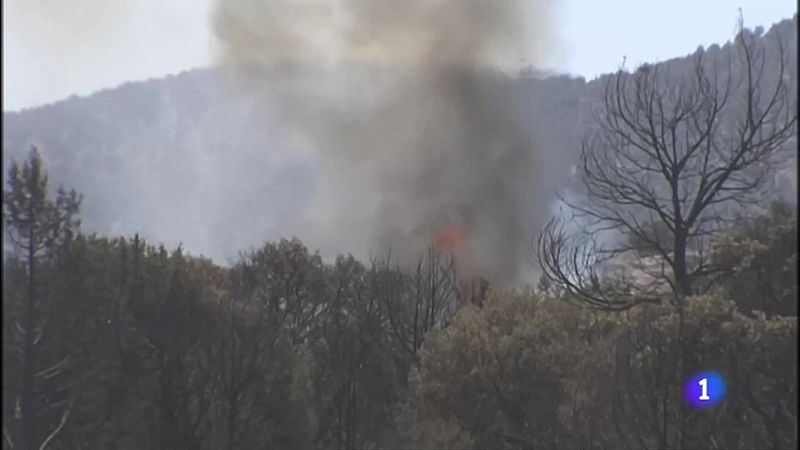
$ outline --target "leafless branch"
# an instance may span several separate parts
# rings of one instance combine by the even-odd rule
[[[606,80],[602,107],[597,118],[598,128],[582,142],[579,167],[586,197],[578,201],[562,199],[579,225],[578,236],[569,237],[554,221],[543,228],[537,244],[538,259],[545,275],[572,295],[594,306],[615,310],[631,307],[632,286],[624,280],[610,294],[600,294],[598,288],[604,264],[628,251],[652,251],[669,266],[652,274],[671,286],[674,295],[681,297],[692,294],[700,280],[716,272],[705,256],[713,237],[733,224],[734,213],[758,204],[770,190],[772,175],[790,158],[787,142],[794,136],[797,124],[797,105],[790,100],[786,49],[779,35],[768,58],[767,44],[744,31],[738,34],[733,51],[717,55],[705,55],[701,50],[693,58],[691,70],[669,72],[670,65],[643,66],[631,74],[621,69]],[[598,246],[599,235],[617,234]]]

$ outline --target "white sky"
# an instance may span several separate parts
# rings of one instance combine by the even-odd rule
[[[212,63],[214,42],[209,26],[209,17],[213,0],[3,0],[3,112],[52,102],[74,94],[84,95],[128,81],[159,77]],[[550,68],[592,79],[597,75],[615,70],[626,55],[629,67],[644,62],[655,62],[691,53],[699,46],[725,42],[733,36],[739,6],[743,10],[746,27],[769,26],[796,13],[796,3],[791,0],[554,0],[557,5],[557,55]]]

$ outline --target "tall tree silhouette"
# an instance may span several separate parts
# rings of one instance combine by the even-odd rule
[[[39,387],[39,381],[57,379],[69,361],[69,355],[59,355],[58,362],[45,361],[40,357],[47,323],[53,310],[42,294],[37,270],[42,263],[51,260],[70,240],[80,224],[76,218],[82,198],[73,190],[68,192],[59,187],[55,200],[51,199],[48,184],[48,178],[38,151],[35,147],[21,167],[13,161],[8,172],[8,189],[4,191],[3,215],[6,235],[14,250],[25,263],[26,293],[24,304],[14,325],[20,342],[16,349],[21,354],[22,362],[18,405],[14,417],[21,423],[16,434],[6,429],[6,440],[17,440],[23,449],[43,448],[51,442],[64,426],[74,401],[74,395],[65,399],[50,392],[45,395]]]

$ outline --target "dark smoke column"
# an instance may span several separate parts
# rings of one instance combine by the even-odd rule
[[[503,0],[413,0],[269,1],[219,0],[213,21],[220,46],[222,63],[241,68],[237,87],[246,90],[282,90],[269,96],[276,111],[270,125],[275,133],[291,133],[300,141],[311,142],[320,156],[320,182],[316,204],[298,234],[313,246],[344,251],[378,254],[389,249],[405,263],[423,255],[437,223],[455,220],[464,229],[465,241],[461,264],[466,270],[500,284],[515,282],[531,236],[548,205],[529,204],[537,187],[537,151],[526,138],[512,107],[510,84],[499,69],[508,69],[523,60],[535,64],[548,46],[546,26],[550,16],[543,1]],[[281,68],[280,82],[267,83],[251,75],[253,66]]]

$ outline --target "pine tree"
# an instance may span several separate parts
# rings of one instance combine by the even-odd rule
[[[20,167],[16,162],[12,162],[8,178],[8,189],[3,192],[4,201],[3,214],[6,235],[17,257],[23,261],[26,267],[26,292],[20,320],[13,323],[22,343],[16,349],[22,356],[21,388],[15,415],[21,425],[15,437],[6,427],[6,440],[17,440],[22,449],[39,448],[52,440],[64,426],[74,398],[63,401],[39,394],[38,381],[55,379],[63,369],[68,357],[44,368],[39,356],[47,318],[47,307],[42,300],[38,270],[43,261],[49,261],[66,247],[80,224],[76,218],[82,198],[73,190],[68,192],[61,188],[57,190],[55,201],[51,200],[48,188],[48,178],[38,151],[33,148],[27,161]]]

